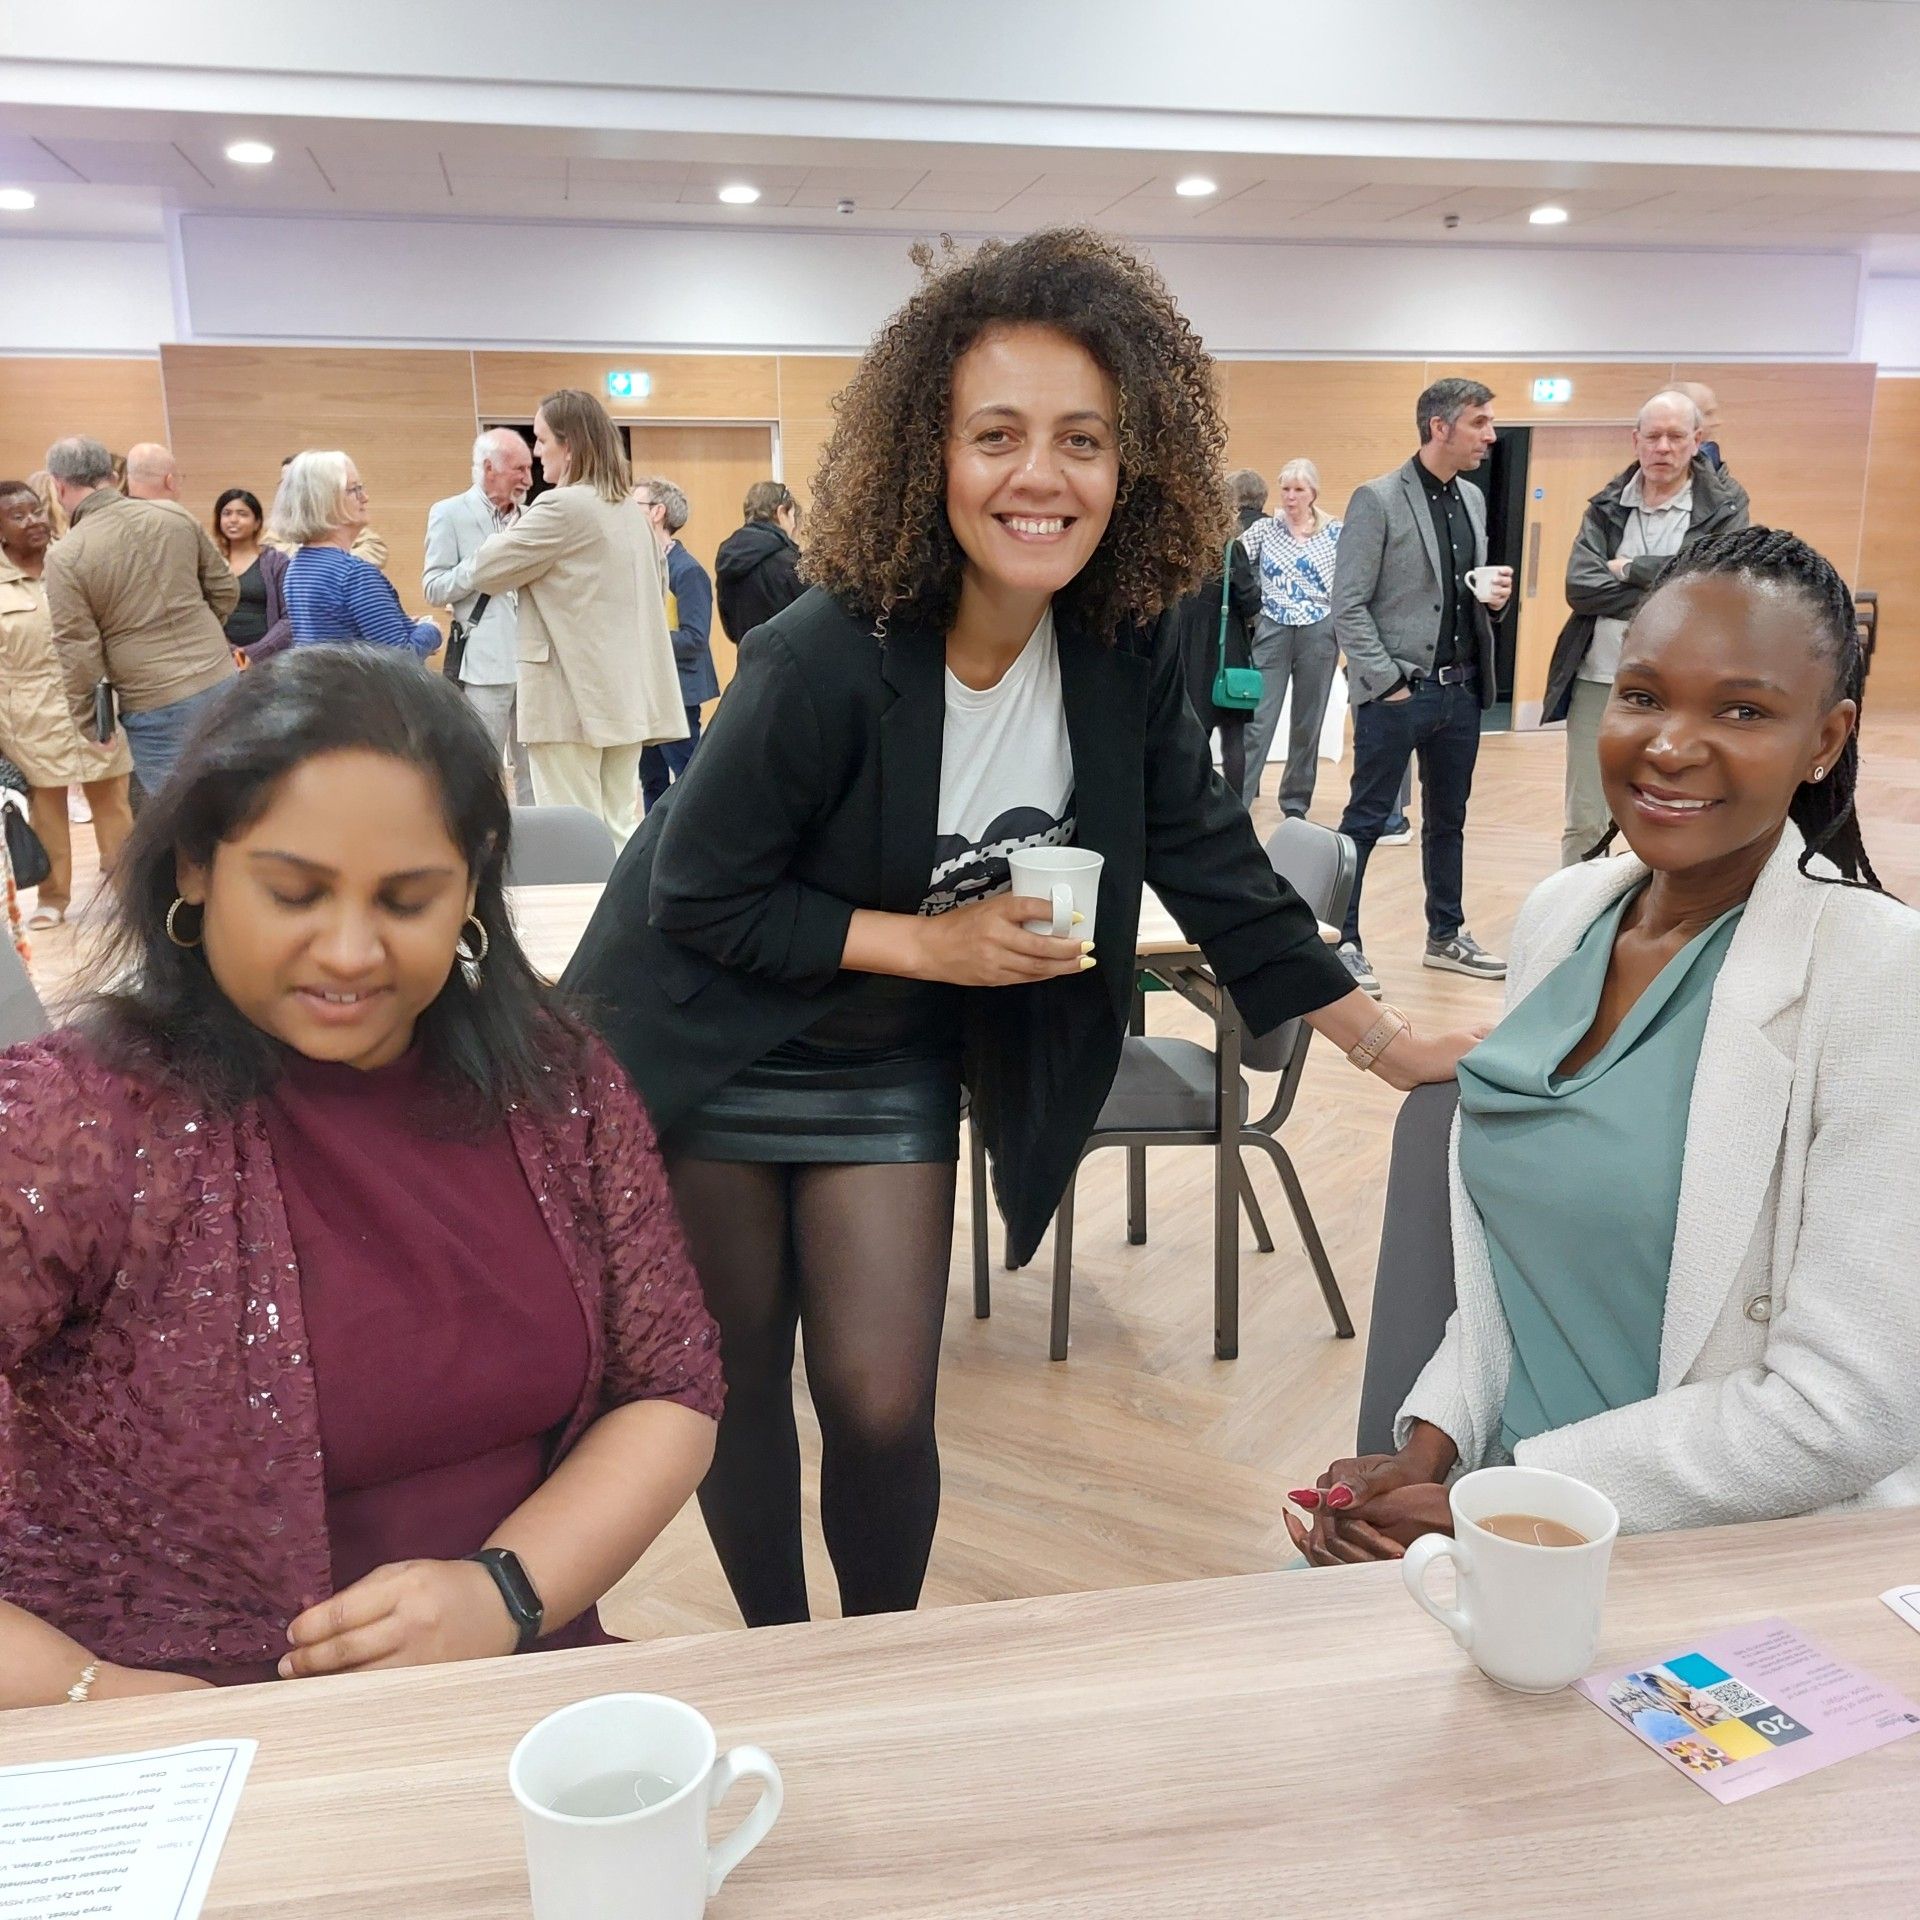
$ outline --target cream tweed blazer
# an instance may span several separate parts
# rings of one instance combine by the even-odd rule
[[[1655,1396],[1521,1442],[1517,1463],[1569,1473],[1603,1490],[1620,1510],[1624,1530],[1647,1531],[1782,1517],[1831,1507],[1920,1504],[1920,915],[1884,896],[1809,879],[1796,870],[1805,841],[1791,825],[1753,892],[1716,983],[1689,1108],[1685,1157]],[[1512,1345],[1495,1286],[1484,1226],[1461,1181],[1456,1119],[1450,1177],[1458,1310],[1397,1418],[1398,1440],[1416,1417],[1440,1426],[1459,1446],[1463,1470],[1486,1463],[1497,1445]],[[1648,872],[1637,858],[1622,856],[1560,871],[1529,896],[1514,930],[1506,995],[1510,1009],[1569,955],[1593,920]]]

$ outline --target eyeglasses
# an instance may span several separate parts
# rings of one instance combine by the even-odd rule
[[[348,495],[365,500],[368,496],[368,492],[363,484],[356,482],[347,485],[344,490]]]

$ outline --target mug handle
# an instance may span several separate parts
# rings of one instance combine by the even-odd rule
[[[1407,1550],[1402,1561],[1403,1578],[1408,1591],[1423,1609],[1449,1629],[1462,1649],[1471,1651],[1472,1622],[1468,1613],[1459,1607],[1445,1608],[1433,1599],[1426,1588],[1426,1573],[1435,1560],[1452,1559],[1458,1576],[1470,1571],[1471,1559],[1455,1537],[1432,1533],[1418,1537]]]
[[[1063,883],[1056,883],[1050,888],[1051,911],[1050,935],[1054,938],[1065,938],[1071,934],[1073,907],[1073,897],[1071,887]]]
[[[716,1810],[736,1783],[743,1778],[755,1778],[763,1783],[758,1800],[744,1820],[721,1842],[709,1851],[707,1886],[709,1899],[718,1894],[726,1878],[768,1834],[782,1810],[784,1791],[782,1777],[773,1759],[761,1748],[749,1745],[733,1748],[720,1758],[708,1782],[708,1810]]]

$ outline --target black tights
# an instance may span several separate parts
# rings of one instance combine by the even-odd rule
[[[706,1524],[742,1616],[750,1627],[809,1618],[801,1545],[799,1452],[791,1378],[797,1328],[804,1334],[807,1381],[821,1432],[821,1517],[845,1615],[907,1610],[917,1605],[939,1511],[940,1473],[934,1426],[935,1390],[955,1205],[955,1164],[774,1165],[677,1158],[669,1162],[672,1186],[709,1309],[720,1327],[727,1396],[713,1464],[698,1494]]]

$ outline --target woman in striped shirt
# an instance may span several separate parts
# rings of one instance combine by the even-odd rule
[[[275,534],[298,545],[285,574],[283,590],[295,646],[322,644],[364,644],[408,650],[424,659],[441,646],[440,629],[431,621],[407,616],[394,587],[377,568],[348,551],[368,521],[369,497],[352,461],[340,451],[307,451],[294,456],[285,469],[271,517]]]

